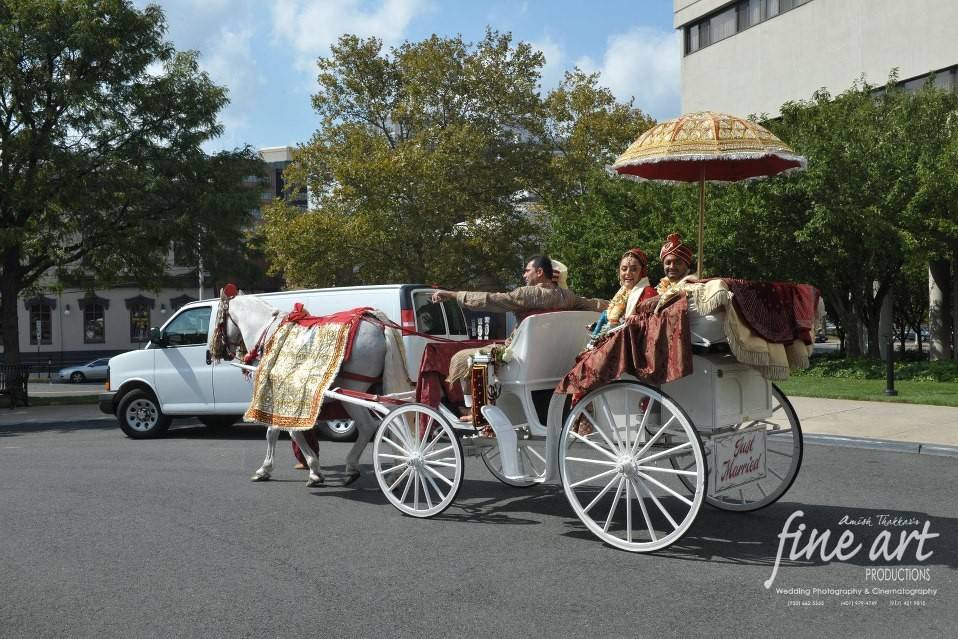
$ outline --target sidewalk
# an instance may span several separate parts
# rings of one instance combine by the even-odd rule
[[[807,443],[879,448],[892,451],[958,456],[958,408],[911,404],[791,397],[790,401],[798,414]],[[76,404],[78,405],[18,407],[12,410],[0,406],[0,430],[7,426],[40,425],[110,421],[116,423],[114,416],[101,413],[96,404]],[[80,390],[68,385],[53,385],[48,392],[66,395]]]

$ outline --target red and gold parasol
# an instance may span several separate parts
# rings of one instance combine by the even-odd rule
[[[765,128],[752,121],[726,114],[706,111],[688,114],[657,124],[639,136],[615,162],[612,167],[620,174],[635,179],[668,182],[699,182],[698,258],[697,265],[699,276],[704,275],[703,260],[703,241],[705,181],[728,182],[762,178],[785,173],[804,170],[807,161]]]

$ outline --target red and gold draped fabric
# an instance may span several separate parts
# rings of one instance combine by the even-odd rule
[[[281,325],[266,346],[264,354],[253,378],[253,397],[244,419],[288,430],[307,430],[313,427],[323,405],[324,393],[331,385],[339,373],[342,363],[348,359],[354,335],[365,309],[357,309],[320,318],[310,317],[299,304]]]
[[[683,293],[673,303],[661,310],[659,314],[654,313],[654,304],[642,303],[626,321],[626,327],[612,334],[595,348],[580,355],[575,366],[559,383],[555,392],[580,396],[600,385],[615,380],[625,374],[632,375],[647,383],[657,385],[684,377],[692,373],[692,350],[690,338],[687,297]]]
[[[770,343],[789,344],[799,339],[809,346],[813,343],[811,332],[815,318],[820,294],[816,288],[806,284],[798,284],[783,282],[769,282],[751,281],[729,278],[723,278],[732,294],[732,300],[743,322],[755,333]]]
[[[446,378],[450,370],[450,362],[454,354],[465,349],[476,349],[496,342],[489,340],[471,340],[458,342],[435,342],[427,343],[425,347],[417,381],[416,394],[417,401],[437,408],[444,393],[450,402],[458,404],[463,402],[463,391],[461,385],[457,382],[447,383]]]

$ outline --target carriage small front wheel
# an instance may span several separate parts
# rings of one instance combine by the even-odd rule
[[[461,445],[453,429],[437,411],[428,406],[420,404],[405,404],[388,413],[382,420],[375,437],[373,455],[375,474],[380,487],[391,504],[403,513],[416,517],[427,518],[441,513],[454,501],[462,485],[464,469],[464,460]]]
[[[589,393],[575,405],[564,423],[559,443],[559,466],[563,488],[572,508],[589,530],[610,545],[633,552],[650,552],[667,547],[682,537],[694,521],[706,493],[706,461],[700,438],[685,412],[667,395],[642,383],[622,381],[609,384]],[[681,469],[674,468],[669,460],[677,455],[691,460]]]

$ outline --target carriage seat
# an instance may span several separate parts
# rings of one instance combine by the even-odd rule
[[[726,314],[724,310],[720,310],[714,313],[705,315],[700,313],[695,309],[690,300],[690,305],[688,314],[689,320],[690,337],[692,345],[707,348],[711,347],[717,344],[724,344],[728,342],[725,331]]]
[[[555,385],[573,366],[576,358],[586,347],[589,337],[587,327],[598,319],[599,313],[592,311],[557,311],[530,316],[520,323],[504,355],[505,363],[496,371],[499,382],[505,384]]]

